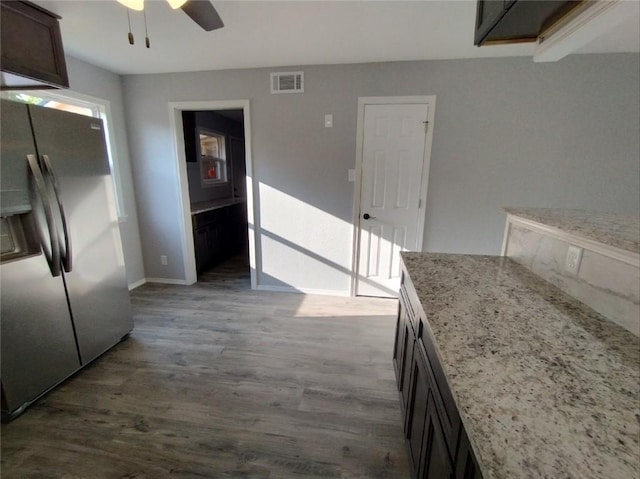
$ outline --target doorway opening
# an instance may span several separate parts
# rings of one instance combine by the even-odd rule
[[[242,109],[220,110],[182,111],[182,119],[191,214],[193,229],[195,261],[198,280],[219,270],[223,270],[234,277],[250,277],[247,210],[244,114]]]
[[[251,287],[255,289],[255,241],[253,223],[254,212],[249,110],[249,100],[169,102],[173,133],[175,138],[177,169],[181,188],[183,239],[182,249],[186,284],[192,284],[208,275],[223,272],[250,279]]]

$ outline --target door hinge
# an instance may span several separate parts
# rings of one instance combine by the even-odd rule
[[[418,208],[419,210],[422,206],[422,201],[423,200],[419,199]]]

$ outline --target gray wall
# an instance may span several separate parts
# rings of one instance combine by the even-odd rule
[[[184,278],[178,218],[178,187],[167,103],[172,101],[250,99],[254,176],[259,191],[255,226],[259,234],[258,284],[273,286],[291,286],[303,289],[347,292],[349,283],[353,184],[347,181],[347,170],[355,164],[357,100],[360,96],[437,95],[424,246],[424,251],[499,254],[504,223],[501,206],[564,207],[637,214],[640,206],[639,80],[639,54],[614,54],[606,55],[572,55],[557,63],[536,64],[529,58],[462,60],[299,67],[306,73],[304,94],[270,95],[268,69],[124,76],[124,91],[147,277]],[[322,121],[326,112],[334,114],[334,128],[325,129]],[[171,257],[168,267],[158,264],[161,253]]]
[[[80,60],[67,56],[66,60],[70,81],[70,90],[102,99],[110,102],[113,123],[111,127],[115,140],[125,209],[127,216],[126,220],[120,223],[120,228],[128,282],[132,284],[145,278],[136,205],[130,161],[127,130],[125,122],[125,117],[122,88],[122,81],[120,76]]]

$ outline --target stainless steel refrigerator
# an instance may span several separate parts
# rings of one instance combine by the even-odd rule
[[[102,354],[128,335],[133,325],[113,189],[101,120],[57,110],[2,100],[0,108],[0,227],[0,308],[1,400],[3,421],[21,414],[29,404]]]

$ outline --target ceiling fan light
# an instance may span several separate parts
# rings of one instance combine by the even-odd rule
[[[126,7],[137,11],[142,11],[144,8],[144,0],[116,0],[120,3]]]
[[[171,8],[176,9],[180,8],[182,6],[186,3],[187,0],[167,0],[171,7]]]

